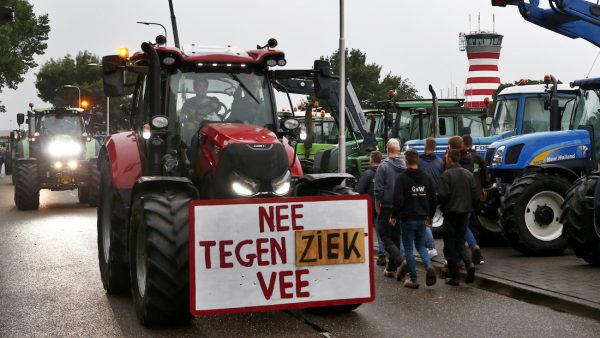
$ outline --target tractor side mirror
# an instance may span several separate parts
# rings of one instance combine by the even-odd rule
[[[109,55],[102,58],[103,78],[103,87],[105,96],[110,97],[121,96],[125,94],[124,73],[122,66],[122,58],[118,55]]]
[[[331,70],[329,62],[324,60],[314,60],[315,80],[315,94],[318,99],[329,99],[330,94],[331,80]]]
[[[545,96],[543,102],[544,111],[545,110],[549,110],[550,106],[550,98],[547,96]]]
[[[25,114],[22,113],[18,113],[17,116],[17,124],[20,126],[24,123],[25,119]]]

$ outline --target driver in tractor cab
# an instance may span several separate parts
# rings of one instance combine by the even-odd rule
[[[211,121],[221,121],[217,114],[216,114],[222,105],[218,98],[207,96],[209,83],[207,79],[203,78],[196,78],[193,82],[193,88],[196,94],[194,97],[186,100],[183,105],[181,111],[184,123],[189,122],[193,123],[197,129],[202,121],[206,120]]]

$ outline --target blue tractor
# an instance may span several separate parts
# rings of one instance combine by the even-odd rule
[[[493,142],[508,139],[514,136],[534,133],[549,130],[548,107],[551,87],[549,83],[545,84],[514,86],[506,88],[497,95],[493,117],[490,125],[489,136],[479,136],[470,129],[469,125],[465,124],[459,135],[470,134],[473,138],[473,147],[482,157],[486,157],[486,151]],[[485,243],[497,243],[502,241],[502,229],[499,223],[498,208],[500,197],[494,190],[489,196],[488,200],[478,212],[474,227],[481,241]],[[555,96],[558,102],[559,109],[563,111],[572,111],[574,106],[575,98],[579,91],[566,84],[557,84]],[[443,157],[448,148],[448,137],[436,138],[437,144],[436,152],[439,157]],[[423,153],[425,140],[420,139],[406,142],[404,149],[414,149]],[[442,125],[444,121],[440,120],[438,125]],[[564,129],[569,129],[568,122]]]
[[[526,155],[535,155],[530,162],[535,167],[527,167],[525,173],[517,178],[507,188],[503,203],[503,230],[514,247],[523,252],[531,254],[560,253],[568,241],[578,256],[595,265],[600,265],[600,228],[594,225],[594,193],[598,174],[589,172],[597,169],[598,144],[595,140],[598,135],[599,102],[598,93],[600,79],[587,79],[572,82],[582,90],[578,98],[569,126],[582,129],[568,132],[555,132],[556,136],[550,134],[536,135],[529,139],[522,139],[523,147],[516,143],[496,143],[488,149],[488,156],[497,177],[508,176],[515,170],[523,172],[517,164],[526,165]],[[600,47],[600,5],[585,0],[548,0],[550,8],[539,8],[539,0],[491,0],[493,6],[516,5],[525,20],[571,38],[582,38]],[[531,198],[537,202],[524,206],[518,204],[534,191]],[[551,119],[554,130],[559,130],[560,119],[555,113]],[[514,167],[507,163],[508,159],[515,162]],[[497,186],[500,193],[503,189],[502,183]],[[556,207],[559,202],[563,207],[562,211]],[[539,192],[535,191],[531,186],[538,186]],[[566,202],[560,202],[566,195]],[[577,179],[582,173],[587,175]],[[563,223],[566,229],[562,233]],[[600,198],[596,193],[596,201]]]

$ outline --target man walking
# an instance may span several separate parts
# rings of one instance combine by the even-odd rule
[[[392,211],[394,190],[394,184],[399,174],[403,172],[406,168],[404,160],[399,157],[400,147],[400,143],[398,139],[391,138],[387,143],[387,157],[376,170],[374,185],[375,205],[378,215],[378,231],[381,236],[385,250],[388,255],[388,260],[386,268],[384,270],[384,276],[391,277],[403,278],[407,270],[407,266],[404,260],[404,253],[401,247],[401,231],[400,224],[396,225],[389,222]]]
[[[436,156],[435,151],[437,146],[436,139],[430,137],[425,140],[424,154],[420,155],[419,168],[431,178],[434,186],[437,188],[441,174],[444,170],[444,165],[442,160]],[[426,234],[427,234],[426,241],[426,245],[430,258],[437,257],[438,253],[435,247],[435,243],[431,227],[427,227]]]
[[[416,150],[410,149],[404,153],[408,169],[399,175],[395,183],[394,194],[394,205],[391,223],[398,223],[401,219],[402,225],[402,239],[410,278],[405,280],[404,287],[416,289],[420,286],[417,282],[416,262],[413,253],[413,247],[416,248],[426,268],[426,285],[430,286],[436,283],[436,274],[431,262],[425,243],[426,233],[426,228],[431,226],[436,209],[436,193],[431,178],[418,168],[419,156]]]
[[[446,281],[447,284],[455,286],[459,285],[458,274],[458,262],[462,259],[465,263],[467,270],[467,274],[466,283],[473,283],[475,276],[475,266],[471,260],[470,254],[465,245],[465,231],[466,224],[465,219],[469,213],[479,201],[476,190],[475,181],[472,173],[458,165],[461,158],[460,151],[456,149],[448,150],[446,158],[447,162],[447,168],[440,178],[440,184],[438,190],[438,197],[444,216],[443,228],[444,246],[444,255],[448,263],[449,277]]]
[[[458,150],[460,153],[460,158],[459,165],[474,174],[476,163],[470,152],[469,152],[465,146],[463,138],[460,136],[453,136],[448,141],[449,150],[454,149]],[[465,237],[467,244],[471,250],[472,259],[474,263],[478,265],[484,263],[480,247],[477,242],[472,230],[472,222],[473,210],[471,210],[465,219],[466,224]],[[480,161],[478,165],[482,165]]]
[[[376,150],[370,153],[369,168],[360,176],[356,190],[358,194],[369,194],[372,199],[372,214],[373,218],[372,223],[377,233],[378,245],[378,256],[377,265],[382,266],[386,264],[386,258],[383,243],[377,227],[378,219],[375,207],[374,184],[374,178],[376,171],[380,164],[382,159],[382,153]]]

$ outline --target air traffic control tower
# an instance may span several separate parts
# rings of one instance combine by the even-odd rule
[[[487,98],[491,104],[492,96],[495,92],[500,84],[500,80],[498,66],[500,55],[503,36],[495,32],[476,31],[467,34],[463,33],[459,33],[459,51],[466,51],[469,63],[469,68],[464,95],[465,101],[464,106],[474,108],[485,108],[484,100]]]

